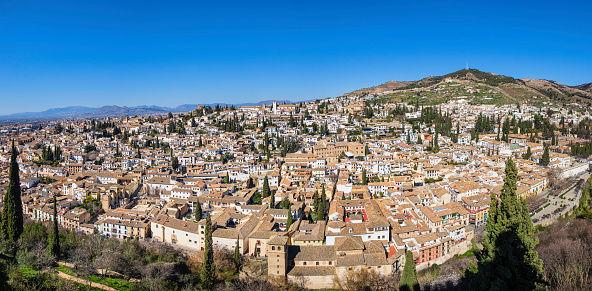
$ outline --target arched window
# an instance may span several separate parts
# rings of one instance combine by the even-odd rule
[[[275,246],[272,246],[272,250],[275,250]]]

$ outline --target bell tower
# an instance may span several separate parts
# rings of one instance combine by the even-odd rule
[[[287,270],[287,238],[283,236],[274,235],[269,239],[267,248],[268,258],[268,275],[279,276],[285,277]]]

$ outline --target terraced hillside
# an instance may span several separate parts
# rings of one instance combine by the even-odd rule
[[[573,103],[592,106],[592,83],[585,84],[571,87],[554,81],[538,79],[517,79],[510,77],[481,71],[474,69],[464,69],[441,76],[428,77],[417,81],[401,82],[390,82],[374,87],[358,90],[345,95],[364,95],[370,93],[380,93],[393,90],[396,91],[407,91],[414,89],[433,90],[435,86],[445,82],[451,82],[462,83],[471,86],[485,86],[506,96],[504,98],[498,98],[502,103],[506,103],[511,99],[513,102],[524,101],[535,103],[541,103],[547,101],[562,104],[568,104]],[[439,100],[428,99],[426,103],[431,103],[445,100],[439,95]]]

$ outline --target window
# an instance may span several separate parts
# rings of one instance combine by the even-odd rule
[[[329,265],[332,265],[332,261],[329,261]]]
[[[319,262],[316,262],[317,267],[319,264]]]
[[[306,267],[307,263],[308,262],[303,262],[303,266],[304,264]]]
[[[272,250],[275,250],[275,246],[272,246]]]

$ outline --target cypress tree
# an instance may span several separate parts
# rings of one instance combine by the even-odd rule
[[[234,252],[233,261],[237,272],[239,271],[241,263],[241,259],[239,242],[239,236],[237,236],[237,239]]]
[[[541,164],[544,166],[548,166],[550,162],[549,152],[549,148],[547,147],[545,147],[541,160]]]
[[[269,177],[265,176],[263,185],[262,190],[262,198],[265,198],[269,196],[270,194],[270,190],[268,178]]]
[[[288,216],[286,226],[286,230],[288,230],[292,224],[293,223],[293,219],[292,215],[291,210],[292,209],[288,208]]]
[[[320,220],[324,221],[325,219],[326,200],[326,195],[325,188],[323,185],[321,197],[319,203],[319,205],[317,213],[318,220]]]
[[[198,222],[202,219],[203,211],[202,213],[201,202],[200,204],[199,201],[197,203],[194,218],[195,216],[195,221]]]
[[[17,149],[14,144],[14,139],[12,143],[11,162],[9,172],[9,183],[3,201],[3,211],[1,215],[1,220],[2,224],[1,226],[3,239],[13,242],[17,242],[23,231],[23,216],[20,185],[19,172],[19,167],[17,161]]]
[[[486,226],[486,233],[483,240],[483,249],[476,252],[478,261],[477,272],[470,283],[473,290],[532,290],[536,288],[538,283],[542,283],[542,261],[538,258],[538,254],[534,249],[539,240],[534,236],[534,228],[528,210],[526,202],[516,195],[517,183],[517,170],[511,158],[506,164],[504,183],[501,193],[498,197],[492,193],[488,220]]]
[[[55,257],[56,260],[59,260],[60,256],[60,251],[59,232],[57,218],[57,197],[54,197],[53,210],[52,234],[50,246],[52,253]]]
[[[200,283],[203,290],[212,290],[214,285],[215,268],[214,264],[213,253],[212,227],[210,213],[208,212],[206,216],[206,220],[204,240],[204,258],[201,271],[200,278],[201,279]]]
[[[270,198],[270,202],[269,207],[270,209],[274,209],[275,207],[275,196],[273,192],[271,192]]]
[[[362,171],[362,185],[366,185],[368,184],[368,180],[366,175],[366,171],[364,168]]]
[[[407,251],[406,253],[404,269],[400,280],[399,291],[416,291],[420,290],[420,286],[417,278],[416,265],[413,259],[413,254],[411,251]]]
[[[318,190],[317,189],[313,195],[313,205],[315,213],[316,213],[317,209],[319,208],[319,204],[320,202],[318,194]]]

